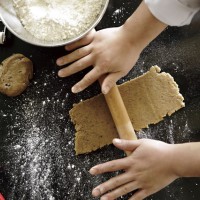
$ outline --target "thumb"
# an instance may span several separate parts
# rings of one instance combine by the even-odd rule
[[[115,138],[114,140],[113,138],[113,144],[118,148],[124,151],[133,151],[139,147],[141,143],[141,141],[139,140],[127,140]]]
[[[65,48],[67,51],[71,51],[76,49],[87,45],[91,43],[93,39],[96,32],[95,29],[92,29],[88,34],[79,40],[76,41],[65,46]]]

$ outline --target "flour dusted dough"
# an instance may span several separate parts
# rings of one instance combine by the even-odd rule
[[[137,131],[143,128],[147,128],[149,124],[155,124],[161,121],[166,115],[170,115],[184,106],[183,97],[179,92],[178,86],[170,74],[164,72],[160,73],[160,68],[157,66],[153,66],[149,71],[141,76],[119,86],[119,89],[130,118],[134,128]],[[74,105],[74,106],[70,111],[71,120],[75,125],[76,132],[75,141],[75,150],[77,154],[89,153],[111,143],[113,138],[118,137],[117,131],[106,103],[102,94],[101,94],[92,98]]]

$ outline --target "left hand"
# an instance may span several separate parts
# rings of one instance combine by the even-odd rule
[[[129,156],[121,159],[115,160],[98,165],[90,169],[90,173],[94,175],[121,170],[124,170],[125,172],[112,178],[93,189],[92,193],[94,197],[102,196],[100,200],[113,200],[132,191],[136,191],[130,199],[131,200],[141,200],[154,193],[157,192],[174,181],[178,177],[174,171],[173,167],[172,162],[174,162],[173,157],[173,145],[169,144],[159,141],[147,139],[142,139],[134,141],[122,140],[118,139],[114,139],[113,144],[120,149],[126,151],[132,151],[132,154]]]
[[[121,27],[110,28],[97,31],[93,30],[85,37],[74,43],[68,45],[64,48],[69,51],[74,51],[69,54],[57,59],[57,65],[62,66],[68,64],[70,65],[58,71],[58,76],[63,77],[69,76],[82,70],[93,65],[93,69],[89,72],[77,83],[72,87],[72,92],[76,93],[83,90],[96,81],[101,77],[105,77],[102,82],[101,87],[103,93],[106,94],[114,85],[119,79],[127,74],[132,68],[135,64],[138,59],[142,49],[138,43],[137,45],[137,40],[133,43],[128,39],[127,32],[122,25]]]

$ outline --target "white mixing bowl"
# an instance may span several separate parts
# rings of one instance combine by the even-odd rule
[[[80,39],[83,37],[90,31],[99,23],[103,16],[107,8],[109,1],[110,0],[103,0],[103,3],[102,8],[100,12],[97,16],[96,19],[87,30],[83,32],[79,35],[74,38],[70,39],[63,40],[57,41],[47,41],[39,39],[35,37],[24,28],[16,14],[13,5],[13,1],[11,0],[0,0],[0,16],[3,22],[10,32],[11,32],[17,37],[24,41],[34,45],[46,47],[51,47],[62,46],[71,43]]]

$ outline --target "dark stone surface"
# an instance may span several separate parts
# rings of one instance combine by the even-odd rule
[[[98,84],[94,84],[79,94],[75,95],[70,92],[71,86],[81,78],[87,70],[76,74],[70,77],[62,79],[56,76],[58,69],[55,63],[56,58],[65,54],[64,47],[54,48],[46,48],[34,46],[23,42],[7,31],[7,40],[5,44],[0,46],[0,59],[1,61],[14,53],[21,53],[30,58],[34,64],[34,77],[28,89],[20,96],[12,98],[0,94],[0,193],[3,193],[7,200],[79,200],[87,200],[92,199],[91,192],[92,188],[115,174],[115,173],[92,177],[88,172],[89,168],[98,163],[122,157],[124,156],[122,152],[118,150],[111,145],[88,155],[75,156],[74,147],[74,135],[75,131],[68,114],[73,104],[85,99],[92,97],[100,92]],[[149,138],[157,139],[171,143],[175,143],[193,141],[200,141],[200,44],[199,17],[197,16],[191,25],[179,28],[170,27],[145,49],[133,70],[124,78],[118,82],[120,83],[140,75],[149,69],[153,65],[157,64],[161,67],[162,71],[169,72],[180,86],[180,90],[185,99],[186,107],[177,112],[160,123],[142,131],[139,136]],[[186,200],[199,199],[200,193],[200,178],[183,178],[176,181],[161,191],[147,198],[147,200]],[[136,8],[141,1],[135,1],[111,0],[107,11],[103,19],[97,27],[97,29],[121,25]],[[119,199],[128,199],[128,195]]]

